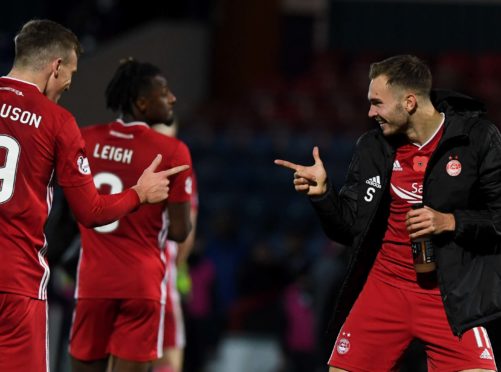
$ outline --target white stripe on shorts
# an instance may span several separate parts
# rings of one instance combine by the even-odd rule
[[[478,329],[478,327],[474,327],[473,330],[477,344],[478,347],[481,348],[483,347],[483,343],[481,337],[480,338],[480,333]]]
[[[487,348],[492,349],[490,342],[490,340],[486,330],[484,327],[480,327],[481,331],[482,330],[484,337],[484,338],[486,345]]]

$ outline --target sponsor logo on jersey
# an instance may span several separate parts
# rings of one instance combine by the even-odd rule
[[[400,160],[395,160],[393,164],[393,171],[403,171],[403,169],[399,161]]]
[[[79,172],[85,175],[87,175],[91,174],[91,172],[88,160],[87,158],[83,156],[79,156],[77,160],[77,165]]]
[[[380,176],[378,175],[379,176],[372,177],[367,180],[366,179],[366,184],[368,184],[374,187],[381,189],[381,185]]]
[[[414,192],[413,191],[409,191],[401,187],[390,184],[392,190],[397,196],[411,204],[421,203],[422,201],[422,195],[419,194],[417,190]]]

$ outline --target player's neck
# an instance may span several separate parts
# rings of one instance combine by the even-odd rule
[[[41,92],[44,92],[47,84],[48,78],[45,74],[38,71],[34,71],[27,69],[22,69],[13,67],[9,73],[5,76],[15,79],[23,81],[30,83],[35,84]]]
[[[122,114],[120,117],[120,118],[124,123],[139,122],[145,123],[149,125],[145,119],[143,117],[135,115],[126,114]]]
[[[409,141],[416,144],[421,145],[425,144],[437,131],[439,127],[443,124],[444,120],[444,115],[433,108],[430,112],[426,113],[420,117],[416,117],[413,122],[409,127],[407,134]]]
[[[155,131],[170,137],[175,137],[175,132],[172,127],[169,126],[163,123],[152,124],[151,129],[153,129]]]

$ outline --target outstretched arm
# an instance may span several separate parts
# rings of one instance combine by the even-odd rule
[[[63,187],[66,198],[77,221],[86,227],[91,227],[100,226],[115,221],[134,210],[141,204],[146,203],[151,204],[161,202],[167,198],[169,189],[169,182],[168,177],[187,169],[186,165],[176,167],[156,173],[155,170],[162,160],[159,154],[153,161],[150,166],[146,168],[135,186],[121,193],[106,195],[100,195],[92,182],[77,186]]]
[[[327,174],[319,154],[319,149],[315,145],[313,152],[314,164],[311,166],[304,166],[283,160],[275,160],[275,164],[285,167],[294,171],[294,186],[296,191],[308,195],[313,206],[321,222],[323,230],[329,238],[343,244],[350,244],[353,237],[352,229],[354,225],[357,203],[358,162],[355,157],[350,168],[347,182],[339,194],[331,187],[328,181]]]

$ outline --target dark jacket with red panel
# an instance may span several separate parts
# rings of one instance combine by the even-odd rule
[[[455,214],[456,231],[432,236],[436,254],[438,283],[447,317],[453,333],[458,336],[471,328],[485,323],[501,316],[501,137],[497,128],[483,116],[485,110],[482,104],[468,97],[453,92],[437,91],[432,93],[432,101],[438,110],[445,113],[445,119],[443,135],[427,166],[423,184],[423,203],[437,211]],[[331,323],[330,330],[337,333],[363,286],[380,248],[387,225],[390,201],[389,186],[398,138],[384,136],[379,128],[365,134],[359,139],[348,173],[346,182],[338,194],[331,187],[323,197],[310,199],[326,233],[334,241],[351,246],[351,256],[346,278],[340,292]],[[380,175],[381,188],[376,188],[365,181]]]

